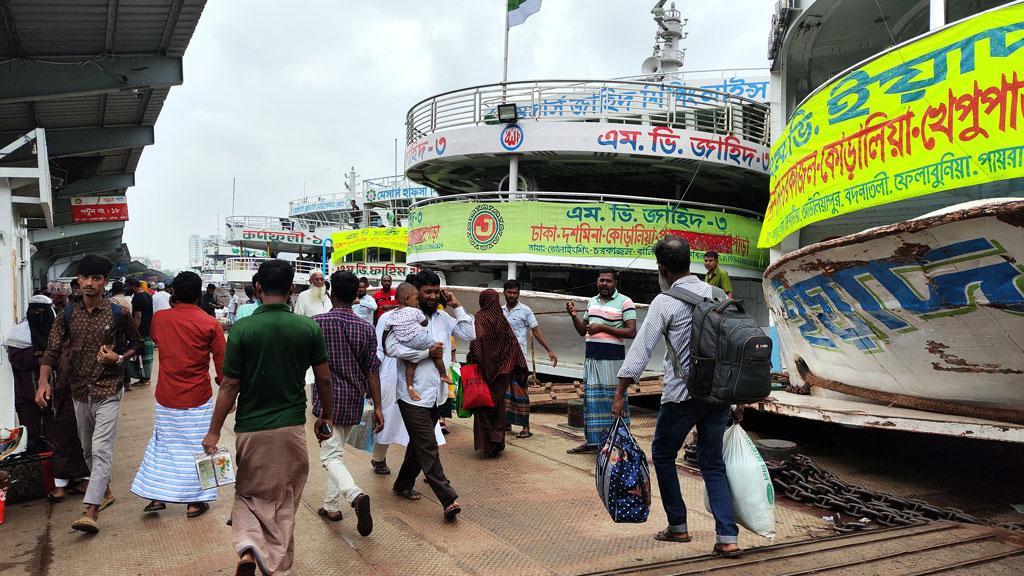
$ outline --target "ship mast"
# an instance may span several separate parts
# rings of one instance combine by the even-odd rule
[[[663,7],[667,0],[659,0],[651,11],[658,28],[655,35],[655,43],[652,56],[645,59],[642,65],[642,74],[655,76],[657,80],[676,74],[681,70],[684,60],[685,50],[680,48],[680,41],[686,38],[688,34],[682,31],[688,20],[681,18],[681,13],[676,9],[674,1],[667,10]]]

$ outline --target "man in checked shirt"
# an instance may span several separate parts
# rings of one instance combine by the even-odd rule
[[[369,396],[373,401],[373,423],[375,431],[381,431],[384,423],[382,412],[376,336],[373,326],[356,315],[352,307],[361,281],[350,271],[337,271],[331,277],[331,297],[334,307],[327,312],[312,317],[322,328],[326,345],[333,392],[333,413],[324,415],[318,391],[313,388],[313,414],[334,423],[333,435],[320,444],[321,461],[327,472],[326,495],[318,514],[328,521],[337,522],[344,518],[340,506],[342,498],[356,511],[358,533],[365,537],[371,533],[373,526],[370,508],[370,497],[360,489],[345,466],[344,460],[346,439],[352,427],[359,424],[363,416],[365,400]]]
[[[108,258],[90,254],[83,257],[78,264],[77,277],[82,299],[72,303],[71,319],[67,321],[64,311],[59,311],[49,335],[47,349],[41,362],[36,401],[43,408],[51,399],[50,377],[56,367],[68,371],[60,377],[69,387],[73,400],[78,430],[86,462],[90,470],[90,478],[84,499],[85,507],[84,515],[72,524],[73,529],[89,533],[98,533],[98,512],[113,502],[109,489],[112,466],[112,455],[116,436],[123,383],[123,363],[142,351],[143,341],[128,310],[120,310],[119,317],[115,318],[111,302],[103,297],[113,264]],[[66,395],[66,389],[57,391]]]

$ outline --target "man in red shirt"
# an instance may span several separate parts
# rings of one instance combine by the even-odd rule
[[[378,306],[376,313],[375,319],[379,319],[384,313],[398,307],[398,303],[396,297],[396,291],[391,288],[392,284],[392,277],[389,275],[384,275],[381,279],[381,289],[372,295]]]
[[[212,391],[210,377],[210,360],[212,355],[218,385],[222,380],[222,367],[226,344],[221,324],[198,306],[202,291],[202,279],[192,271],[177,274],[172,284],[176,302],[173,308],[157,312],[152,319],[151,336],[159,347],[159,371],[155,393],[156,409],[154,432],[131,488],[132,493],[150,500],[144,511],[148,513],[164,510],[167,503],[187,503],[187,517],[194,518],[209,510],[208,502],[216,499],[216,489],[203,490],[196,472],[194,456],[203,452],[202,441],[209,427],[213,411]]]

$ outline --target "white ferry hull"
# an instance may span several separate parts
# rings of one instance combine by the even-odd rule
[[[899,406],[1020,423],[1024,417],[1024,199],[1000,199],[965,203],[915,219],[808,246],[783,257],[765,272],[764,291],[777,325],[783,361],[792,377],[826,389]]]

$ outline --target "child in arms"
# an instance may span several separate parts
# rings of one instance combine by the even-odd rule
[[[389,314],[385,320],[385,325],[383,335],[384,348],[386,353],[387,337],[391,334],[395,335],[400,344],[414,350],[427,350],[436,343],[427,329],[428,322],[424,313],[420,310],[418,300],[418,291],[411,283],[401,283],[396,290],[396,299],[400,306]],[[407,388],[410,398],[414,401],[418,401],[422,398],[416,391],[413,384],[416,363],[404,360],[399,360],[405,371]],[[452,382],[442,358],[431,359],[438,371],[441,380],[450,386]]]

